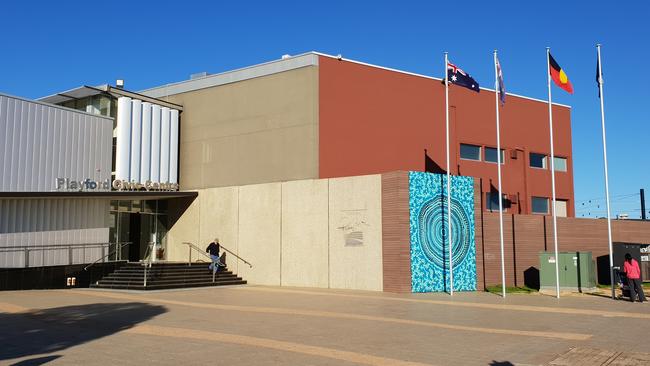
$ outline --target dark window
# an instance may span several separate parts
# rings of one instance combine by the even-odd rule
[[[547,168],[547,156],[543,154],[534,153],[530,153],[530,167],[545,169]]]
[[[549,199],[544,197],[532,197],[531,202],[532,200],[532,213],[544,214],[548,214],[549,212]]]
[[[492,211],[499,212],[498,192],[486,192],[486,209]],[[502,197],[502,207],[505,213],[510,206],[510,202],[507,195],[503,194]]]
[[[497,163],[497,148],[485,147],[484,153],[486,162],[490,162]],[[502,148],[501,151],[501,164],[505,164],[505,152]]]
[[[480,161],[481,159],[481,147],[476,145],[462,144],[460,144],[460,155],[461,159],[473,160]]]

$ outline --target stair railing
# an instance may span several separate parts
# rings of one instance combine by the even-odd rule
[[[145,287],[146,289],[147,283],[147,268],[151,268],[152,261],[152,257],[155,253],[155,252],[152,248],[154,247],[155,243],[151,242],[149,242],[144,256],[145,260],[143,261],[144,271],[143,287]]]
[[[208,255],[200,248],[194,244],[189,242],[184,242],[182,243],[188,245],[189,249],[188,265],[191,265],[191,259],[192,249],[194,249],[198,251],[198,252],[211,259],[212,258]],[[252,264],[231,251],[227,249],[227,248],[220,244],[220,248],[229,253],[252,268]]]
[[[103,256],[92,263],[84,267],[84,271],[86,271],[91,267],[97,263],[101,261],[104,262],[104,258],[105,259],[116,253],[121,253],[122,248],[131,244],[131,242],[123,242],[119,243],[115,243],[117,244],[114,250]]]
[[[192,243],[188,242],[184,242],[182,243],[188,245],[189,250],[188,265],[189,266],[191,266],[191,260],[192,252],[193,248],[195,250],[202,255],[208,258],[209,258],[211,262],[212,260],[211,256],[207,254],[197,246]],[[213,267],[212,280],[213,284],[216,280],[216,274],[218,265],[221,264],[220,261],[217,261],[217,265]]]

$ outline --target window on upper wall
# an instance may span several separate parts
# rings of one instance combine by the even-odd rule
[[[566,172],[567,170],[567,158],[559,157],[554,157],[554,163],[555,171]]]
[[[484,159],[486,162],[490,162],[497,163],[497,148],[485,147],[484,150]],[[501,164],[505,164],[505,150],[501,148]]]
[[[567,201],[565,200],[556,200],[555,203],[555,208],[556,216],[559,217],[567,217]]]
[[[545,197],[532,197],[531,200],[531,209],[532,213],[541,214],[548,214],[549,212],[549,199]]]
[[[547,169],[547,156],[543,154],[534,153],[530,153],[530,167],[543,169]]]
[[[481,146],[466,144],[460,144],[460,155],[461,159],[480,161],[481,161]]]
[[[490,211],[494,211],[499,212],[498,192],[486,192],[486,209]],[[506,194],[502,194],[502,206],[504,213],[510,206],[510,202]]]

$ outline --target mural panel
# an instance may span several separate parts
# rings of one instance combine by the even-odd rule
[[[447,184],[446,175],[417,172],[409,172],[409,196],[412,292],[429,292],[450,291],[449,263],[449,242],[447,236]],[[476,256],[474,224],[474,197],[473,178],[452,176],[451,183],[452,262],[454,291],[476,291]]]

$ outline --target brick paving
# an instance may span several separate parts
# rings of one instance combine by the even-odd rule
[[[566,296],[561,299],[539,295],[512,295],[505,299],[486,293],[458,293],[451,297],[445,294],[394,294],[337,290],[243,286],[238,287],[149,292],[102,291],[93,289],[8,292],[0,292],[0,365],[102,365],[108,363],[124,365],[160,364],[171,365],[423,365],[649,365],[650,357],[646,344],[650,306],[585,295]]]

